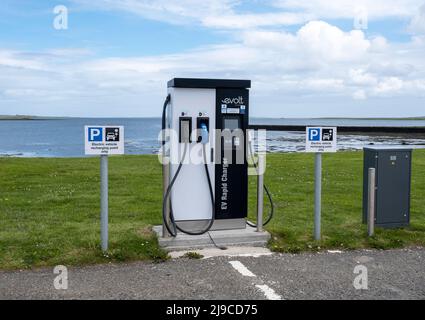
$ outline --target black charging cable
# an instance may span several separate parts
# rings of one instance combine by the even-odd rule
[[[166,120],[166,110],[169,103],[171,99],[171,96],[172,95],[168,94],[164,102],[162,116],[162,146],[164,146],[165,142],[165,138]],[[164,150],[163,151],[164,153]]]
[[[166,208],[167,203],[169,200],[171,191],[174,184],[177,179],[180,172],[182,168],[184,160],[186,156],[188,145],[188,143],[184,143],[184,148],[182,158],[180,162],[177,170],[166,191],[165,195],[164,195],[162,211],[164,224],[167,230],[171,236],[176,237],[177,235],[177,230],[184,233],[191,235],[201,235],[209,232],[215,221],[215,203],[213,191],[207,163],[206,154],[205,144],[204,142],[203,147],[204,167],[208,183],[210,198],[211,199],[212,213],[211,218],[208,225],[204,230],[198,231],[189,231],[184,229],[177,225],[174,218],[172,206],[170,200],[170,220],[173,230],[171,228],[167,221]],[[166,124],[166,109],[170,101],[170,95],[167,95],[164,104],[162,116],[162,130],[165,130]],[[209,233],[208,233],[214,245],[222,249],[221,247],[217,246]],[[165,139],[163,139],[163,146],[165,143]]]
[[[270,210],[267,219],[264,221],[263,226],[266,226],[272,219],[274,215],[274,210],[275,206],[271,195],[265,183],[263,186],[264,191],[265,191],[267,196],[269,200],[270,206]],[[253,155],[253,152],[251,143],[249,143],[249,150],[253,165],[257,173],[258,175],[259,173],[258,168]],[[247,220],[247,225],[257,228],[257,224],[255,224]]]

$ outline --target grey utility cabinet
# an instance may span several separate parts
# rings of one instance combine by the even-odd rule
[[[379,227],[392,228],[399,227],[408,225],[410,220],[410,199],[411,177],[411,167],[412,149],[410,148],[393,146],[383,147],[373,146],[364,148],[363,199],[363,223],[367,223],[368,193],[368,168],[376,168],[375,225]]]

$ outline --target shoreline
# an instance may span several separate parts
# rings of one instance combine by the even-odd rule
[[[280,120],[355,120],[378,121],[425,121],[425,116],[418,116],[416,117],[399,117],[401,118],[393,117],[328,117],[250,117],[253,119]],[[0,115],[0,121],[5,120],[27,121],[38,120],[62,120],[85,119],[160,119],[160,116],[154,117],[156,116],[145,117],[141,116],[135,117],[85,117],[59,116],[44,116],[22,115]]]
[[[0,152],[0,159],[84,159],[86,158],[97,157],[95,156],[78,155],[72,156],[45,155],[28,155],[23,152],[11,153],[9,154]],[[307,153],[303,150],[278,150],[273,147],[266,151],[267,154],[271,154],[280,155],[286,154]],[[385,146],[392,146],[397,147],[401,146],[404,148],[409,148],[409,147],[413,150],[425,150],[425,141],[424,144],[395,144],[393,145],[389,144],[385,144]],[[381,144],[372,144],[366,145],[360,148],[344,148],[338,149],[337,153],[358,152],[363,152],[363,148],[371,146],[381,146]],[[123,157],[154,156],[158,157],[158,153],[142,153],[138,154],[133,154],[115,155],[112,157]]]
[[[46,117],[26,116],[2,116],[4,115],[0,116],[0,121],[30,121],[49,120],[69,120],[74,119],[76,118],[64,117]]]

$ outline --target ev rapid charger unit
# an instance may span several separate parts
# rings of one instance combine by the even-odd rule
[[[210,230],[241,229],[246,227],[248,191],[248,164],[246,159],[247,151],[245,145],[249,111],[249,89],[251,84],[250,80],[233,80],[174,78],[168,82],[168,95],[164,104],[162,126],[177,135],[173,141],[171,137],[162,152],[171,159],[169,167],[169,184],[165,193],[163,203],[163,217],[166,228],[171,235],[176,236],[178,230],[182,232],[195,235],[204,233]],[[236,131],[242,135],[228,138],[216,134],[223,130],[232,133]],[[229,164],[226,155],[232,149],[232,160]],[[237,158],[237,151],[243,155],[243,159]],[[167,215],[167,204],[169,208],[169,222]]]

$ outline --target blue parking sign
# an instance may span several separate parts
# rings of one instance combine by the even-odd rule
[[[103,140],[103,128],[99,127],[89,127],[88,130],[88,141],[91,142],[102,142]]]
[[[91,125],[84,125],[84,139],[85,155],[99,155],[103,156],[114,155],[120,155],[124,154],[124,142],[125,144],[124,127],[122,126],[113,126]]]
[[[309,128],[308,131],[308,140],[311,141],[320,141],[321,139],[320,133],[321,129],[319,128]]]
[[[337,152],[337,127],[306,127],[306,133],[305,137],[306,145],[305,151],[308,152],[322,153],[327,152]]]

